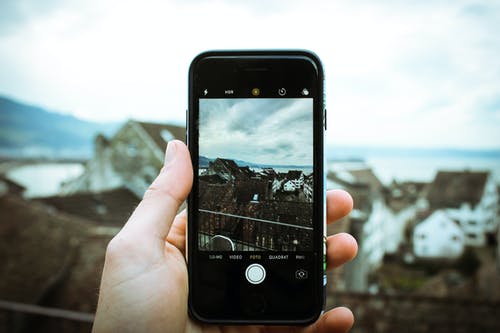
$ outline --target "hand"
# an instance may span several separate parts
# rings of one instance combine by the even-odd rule
[[[307,327],[286,327],[242,326],[236,327],[203,325],[193,321],[188,316],[187,304],[188,292],[188,278],[185,258],[186,216],[185,211],[176,216],[177,211],[191,189],[193,173],[189,153],[186,146],[181,141],[173,141],[168,144],[165,164],[160,173],[146,192],[143,199],[120,232],[112,239],[107,248],[93,332],[267,332],[344,332],[350,329],[353,323],[353,315],[348,308],[336,308],[325,313],[313,324]],[[327,246],[327,255],[328,269],[341,265],[354,257],[357,251],[357,244],[352,236],[344,233],[328,237]],[[327,196],[327,217],[329,224],[349,213],[352,208],[352,199],[345,191],[328,191]]]

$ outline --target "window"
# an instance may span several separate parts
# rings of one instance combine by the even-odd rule
[[[126,151],[128,156],[133,157],[137,156],[138,152],[138,147],[136,143],[135,142],[131,142],[127,145],[127,149]]]

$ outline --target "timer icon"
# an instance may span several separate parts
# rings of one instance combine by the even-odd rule
[[[282,88],[278,89],[278,94],[281,96],[285,96],[286,94],[286,90],[285,88]]]

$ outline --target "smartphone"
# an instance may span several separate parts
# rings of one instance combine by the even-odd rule
[[[189,71],[189,98],[187,135],[194,173],[193,189],[188,199],[188,236],[189,310],[191,317],[204,323],[224,324],[307,324],[315,321],[323,311],[326,285],[325,268],[325,233],[324,134],[326,123],[323,88],[323,69],[319,58],[311,52],[295,50],[274,51],[211,51],[200,54],[192,61]]]

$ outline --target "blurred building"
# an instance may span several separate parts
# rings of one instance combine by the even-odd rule
[[[496,234],[498,226],[498,207],[499,198],[496,184],[490,172],[454,171],[439,171],[429,189],[427,199],[431,210],[443,209],[450,218],[458,222],[465,235],[465,244],[469,246],[485,246],[488,242],[496,238]]]
[[[455,259],[461,256],[464,250],[465,244],[465,236],[457,221],[453,220],[442,210],[437,210],[427,218],[417,225],[414,230],[413,237],[413,248],[415,256],[421,258],[444,259]]]
[[[107,138],[99,134],[95,139],[95,150],[94,157],[86,165],[83,174],[77,178],[67,182],[62,186],[61,193],[66,194],[81,192],[99,192],[124,187],[128,188],[140,198],[162,167],[167,143],[175,139],[185,141],[185,128],[166,124],[149,123],[130,120],[111,138]]]
[[[334,169],[329,171],[327,175],[327,184],[328,188],[341,188],[347,190],[352,196],[354,200],[354,208],[349,216],[350,224],[350,228],[349,232],[357,239],[359,246],[358,254],[355,260],[347,266],[345,277],[346,289],[351,290],[363,291],[368,289],[368,277],[382,262],[385,252],[385,246],[384,225],[387,221],[386,217],[388,213],[382,194],[383,185],[370,168],[362,163],[356,164],[351,163],[346,165],[337,164]]]

